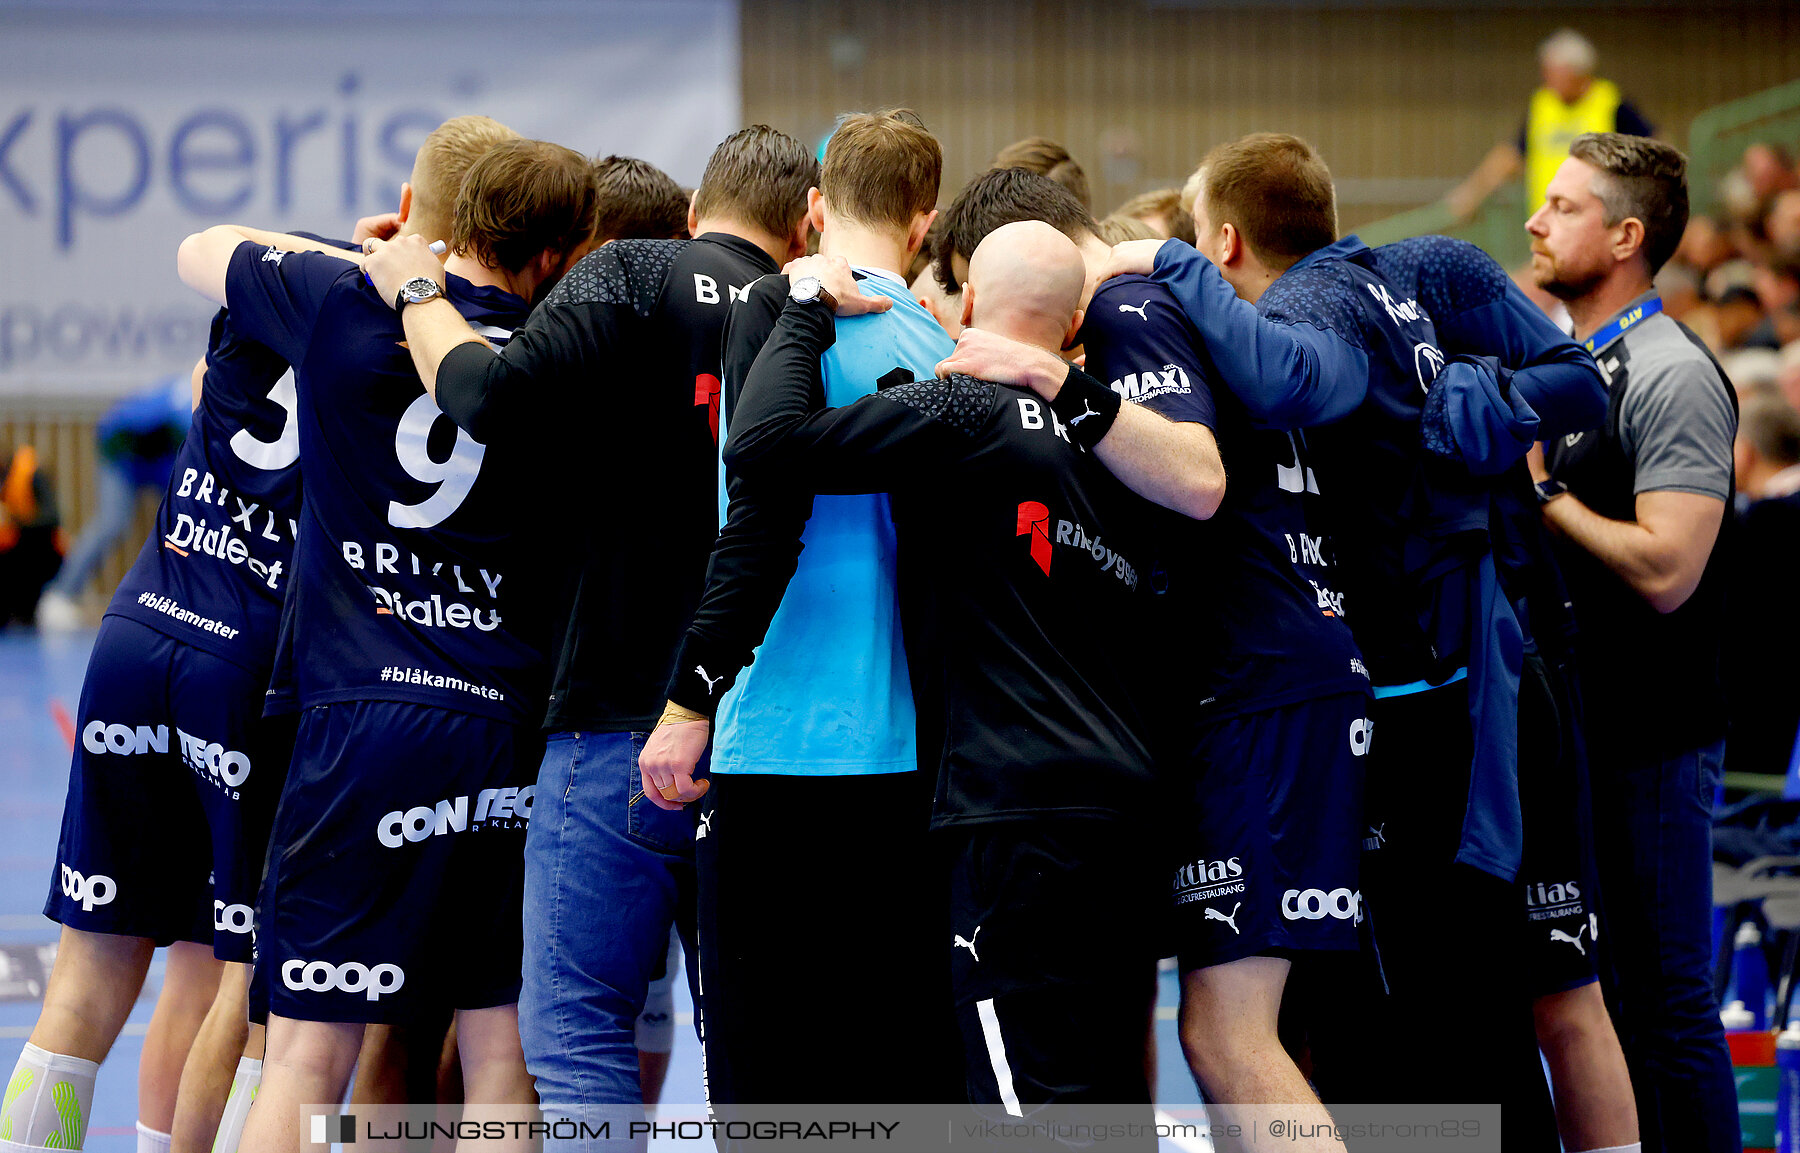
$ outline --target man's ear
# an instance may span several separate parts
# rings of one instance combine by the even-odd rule
[[[917,254],[922,247],[930,228],[938,215],[938,211],[935,209],[930,212],[916,216],[908,232],[906,251],[909,257]]]
[[[1074,314],[1064,336],[1061,347],[1066,350],[1075,347],[1086,313],[1085,309],[1077,309]]]
[[[807,255],[812,228],[810,214],[803,214],[787,238],[787,259],[782,261],[798,259]]]
[[[397,214],[399,222],[403,227],[409,218],[413,200],[413,190],[410,182],[402,182]]]
[[[691,196],[687,216],[687,230],[690,237],[698,235],[698,218],[696,210],[698,191],[697,188]]]
[[[971,327],[974,307],[974,292],[970,283],[964,282],[961,287],[962,311],[960,322],[964,328]]]
[[[1219,248],[1221,266],[1234,267],[1242,263],[1245,252],[1245,245],[1241,235],[1233,224],[1226,223],[1219,226],[1220,239]]]
[[[1613,228],[1612,254],[1615,260],[1622,262],[1641,252],[1644,244],[1646,234],[1643,222],[1635,217],[1628,217]]]
[[[810,225],[813,230],[823,233],[825,229],[825,208],[823,195],[817,187],[808,189],[807,198],[807,209],[805,219]]]

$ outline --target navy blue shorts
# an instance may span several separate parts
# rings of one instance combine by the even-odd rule
[[[1345,693],[1217,720],[1200,727],[1189,755],[1190,776],[1174,814],[1177,823],[1171,834],[1177,855],[1171,885],[1175,950],[1185,971],[1258,955],[1287,955],[1300,950],[1356,950],[1363,916],[1358,867],[1365,835],[1378,834],[1363,825],[1364,760],[1371,736],[1366,695]]]
[[[160,946],[180,940],[211,944],[219,958],[240,963],[251,960],[255,903],[273,815],[292,748],[293,722],[263,719],[263,677],[125,617],[106,616],[98,633],[78,705],[77,734],[55,868],[44,913],[52,919],[77,930],[152,938]]]
[[[401,1024],[435,1008],[482,1008],[517,1002],[521,983],[523,852],[545,742],[536,729],[410,702],[360,701],[307,708],[301,715],[293,762],[277,815],[263,899],[258,961],[272,1014],[303,1020]]]
[[[1575,703],[1564,673],[1533,654],[1526,657],[1522,673],[1519,706],[1519,785],[1524,837],[1521,865],[1516,882],[1522,894],[1524,919],[1521,946],[1528,969],[1529,989],[1535,997],[1561,992],[1598,980],[1593,945],[1599,920],[1587,897],[1595,885],[1591,871],[1591,833],[1582,816],[1587,774],[1585,750],[1576,727]]]

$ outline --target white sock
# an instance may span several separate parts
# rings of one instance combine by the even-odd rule
[[[85,1137],[99,1064],[84,1059],[52,1053],[27,1042],[0,1099],[0,1150],[14,1151],[29,1149],[80,1149]]]
[[[149,1128],[140,1121],[136,1124],[137,1140],[137,1153],[169,1153],[173,1135]]]
[[[1642,1142],[1635,1142],[1631,1144],[1588,1150],[1582,1153],[1642,1153]]]
[[[250,1108],[261,1082],[263,1063],[260,1059],[240,1058],[212,1149],[212,1153],[236,1153]]]

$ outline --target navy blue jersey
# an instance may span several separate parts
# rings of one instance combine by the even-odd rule
[[[306,478],[294,565],[293,671],[301,707],[350,700],[408,701],[518,722],[535,722],[545,686],[541,601],[512,544],[530,503],[518,482],[523,444],[489,450],[440,413],[414,372],[399,316],[368,286],[356,266],[326,254],[282,251],[246,243],[233,254],[227,280],[227,299],[239,327],[296,366],[300,463]],[[478,334],[503,342],[530,311],[525,300],[449,275],[447,295]]]
[[[108,606],[107,614],[124,616],[259,674],[271,665],[283,598],[288,587],[301,486],[294,379],[286,359],[241,331],[232,313],[221,309],[212,323],[201,399],[180,450],[152,532]]]
[[[1481,722],[1459,860],[1510,880],[1518,866],[1521,839],[1516,770],[1516,707],[1523,638],[1517,618],[1501,593],[1490,543],[1495,476],[1523,456],[1540,422],[1497,357],[1466,352],[1447,356],[1420,298],[1384,280],[1372,251],[1353,235],[1310,254],[1285,271],[1252,306],[1240,300],[1211,263],[1181,242],[1164,243],[1155,257],[1155,279],[1170,286],[1205,341],[1223,378],[1257,420],[1275,427],[1304,427],[1321,495],[1320,529],[1341,568],[1348,619],[1377,686],[1442,683],[1466,667],[1474,716],[1508,718]]]
[[[1197,707],[1213,718],[1369,686],[1318,531],[1308,526],[1306,505],[1319,491],[1303,456],[1304,434],[1255,427],[1244,405],[1227,389],[1213,387],[1218,371],[1198,334],[1167,287],[1147,277],[1127,276],[1105,281],[1090,303],[1082,333],[1089,371],[1127,400],[1142,404],[1172,421],[1204,424],[1216,432],[1228,481],[1226,495],[1216,515],[1204,523],[1171,512],[1161,526],[1167,586],[1160,601],[1163,639],[1177,644],[1191,665],[1176,706],[1186,715]]]

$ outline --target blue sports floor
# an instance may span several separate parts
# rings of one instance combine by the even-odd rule
[[[9,1071],[38,1014],[36,999],[6,999],[19,983],[34,980],[35,961],[12,970],[21,946],[51,946],[58,928],[40,914],[55,863],[60,815],[67,784],[72,722],[94,633],[88,632],[41,638],[27,629],[0,630],[0,948],[0,1066]],[[130,1153],[135,1150],[136,1066],[162,972],[159,954],[140,1001],[99,1077],[86,1147],[92,1153]],[[1167,1105],[1192,1106],[1199,1099],[1180,1054],[1175,1027],[1176,979],[1173,973],[1161,974],[1158,1011],[1159,1073],[1158,1099]],[[677,982],[678,1033],[663,1101],[690,1104],[703,1100],[697,1046],[691,1030],[692,1013],[684,982]],[[1187,1142],[1187,1150],[1211,1148],[1208,1143]],[[835,1007],[820,1005],[814,1010],[831,1014]]]

